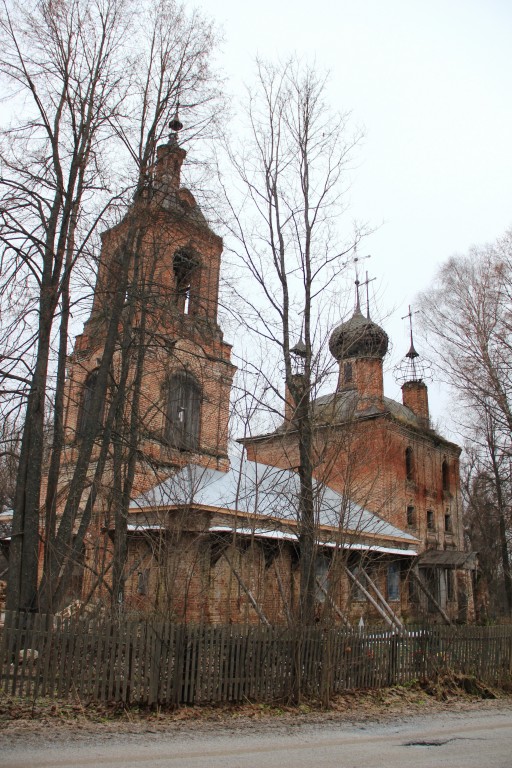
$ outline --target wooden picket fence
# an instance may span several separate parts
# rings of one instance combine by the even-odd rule
[[[126,704],[171,705],[224,702],[285,700],[298,692],[319,697],[349,689],[376,688],[430,678],[444,671],[469,674],[488,684],[501,684],[512,679],[512,626],[416,627],[400,635],[387,631],[350,632],[345,629],[312,628],[299,633],[283,628],[260,626],[190,626],[155,620],[82,620],[8,613],[0,637],[0,690],[11,695],[35,698],[41,696],[60,698],[76,697],[83,701],[118,701]]]

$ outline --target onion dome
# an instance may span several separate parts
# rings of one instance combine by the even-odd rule
[[[387,352],[389,340],[385,331],[378,325],[363,315],[358,305],[353,316],[347,321],[337,326],[331,334],[329,341],[330,352],[338,362],[343,359],[357,357],[382,359]]]

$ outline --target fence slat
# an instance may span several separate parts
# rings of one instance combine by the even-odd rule
[[[294,674],[301,674],[301,692],[327,699],[332,694],[350,688],[376,688],[434,676],[446,670],[473,675],[492,686],[512,679],[512,626],[484,627],[462,627],[434,626],[413,628],[401,633],[387,631],[357,631],[340,628],[325,629],[314,627],[301,631],[263,626],[186,626],[164,621],[82,619],[65,620],[44,615],[16,614],[8,612],[0,635],[0,691],[22,696],[78,697],[81,702],[115,700],[136,704],[166,703],[172,705],[244,700],[271,701],[288,696],[295,688]],[[300,650],[300,669],[296,670],[297,646]]]

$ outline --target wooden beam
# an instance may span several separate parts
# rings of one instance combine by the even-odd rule
[[[359,588],[379,613],[386,622],[393,630],[397,629],[396,625],[390,617],[381,607],[373,597],[363,585],[351,571],[344,565],[344,569],[350,578]]]
[[[363,572],[368,582],[376,594],[378,598],[383,606],[385,610],[387,610],[391,618],[399,629],[403,631],[404,627],[403,624],[399,618],[394,612],[389,604],[384,597],[380,591],[377,586],[362,566],[360,566],[361,571]]]
[[[317,585],[326,597],[330,604],[337,614],[348,628],[352,628],[349,621],[345,615],[334,601],[331,596],[325,588],[317,576],[316,581]]]

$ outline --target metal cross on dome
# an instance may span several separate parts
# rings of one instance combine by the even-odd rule
[[[420,313],[420,310],[412,311],[410,304],[408,308],[408,313],[401,318],[402,320],[409,319],[410,345],[409,350],[399,364],[394,368],[394,376],[397,383],[416,382],[423,382],[432,379],[432,367],[430,361],[422,356],[421,358],[414,345],[413,328],[413,316]]]
[[[417,357],[419,357],[419,353],[415,349],[413,341],[413,325],[412,321],[413,315],[418,314],[419,310],[413,312],[411,309],[411,305],[409,305],[407,314],[401,318],[403,320],[409,317],[410,335],[410,348],[406,356],[412,360]]]
[[[357,246],[354,246],[354,256],[346,261],[345,264],[352,262],[354,264],[355,274],[356,300],[356,311],[360,310],[360,297],[359,288],[361,284],[359,278],[359,273],[358,266],[360,261],[365,260],[371,258],[370,254],[363,256],[358,256],[357,251]],[[372,281],[374,278],[372,280],[368,280],[368,273],[366,273],[366,281],[362,283],[362,285],[367,285],[367,310],[368,308],[368,283]]]

